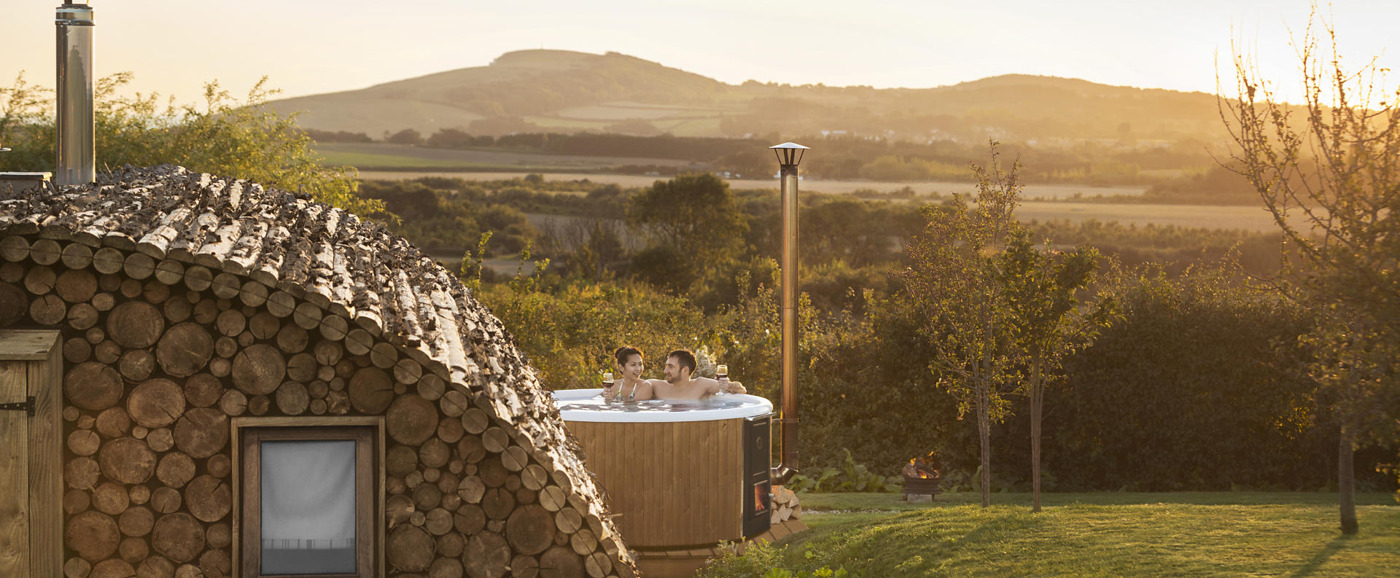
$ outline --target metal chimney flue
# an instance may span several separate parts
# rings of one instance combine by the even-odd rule
[[[780,415],[781,464],[771,471],[772,484],[783,485],[798,471],[799,463],[798,441],[798,358],[799,330],[797,305],[799,300],[798,229],[798,166],[809,147],[790,142],[768,147],[774,151],[780,164],[781,244],[781,307],[780,318],[782,342],[781,362],[782,408]]]
[[[56,11],[57,55],[57,141],[55,181],[58,186],[82,185],[92,183],[95,179],[93,50],[94,21],[92,8],[84,2],[65,1]]]

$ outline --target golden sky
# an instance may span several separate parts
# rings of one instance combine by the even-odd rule
[[[1297,60],[1288,40],[1307,24],[1308,0],[1045,1],[1041,0],[893,0],[756,2],[749,0],[427,0],[411,3],[359,0],[95,0],[98,75],[128,70],[136,74],[135,89],[194,101],[205,81],[216,79],[238,94],[264,75],[287,96],[332,92],[457,68],[483,66],[504,52],[532,48],[624,53],[732,83],[748,80],[885,87],[933,87],[1011,73],[1074,77],[1107,84],[1214,92],[1217,56],[1227,73],[1232,40],[1257,57],[1262,70],[1290,100],[1297,96]],[[31,81],[53,85],[54,0],[3,0],[0,21],[0,86],[7,86],[21,69]],[[1349,63],[1380,55],[1384,65],[1395,61],[1387,28],[1400,21],[1400,0],[1338,0],[1320,10],[1330,12]]]

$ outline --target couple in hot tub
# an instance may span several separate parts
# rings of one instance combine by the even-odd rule
[[[698,400],[707,398],[717,393],[747,393],[742,383],[723,379],[719,380],[692,375],[697,366],[696,358],[691,351],[684,349],[675,350],[668,355],[664,370],[665,380],[649,380],[640,378],[644,368],[643,353],[635,347],[622,347],[613,352],[620,378],[602,392],[605,399],[619,398],[628,401],[638,401],[654,399],[683,400]]]

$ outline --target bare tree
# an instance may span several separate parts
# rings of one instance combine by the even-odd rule
[[[1310,372],[1339,423],[1339,482],[1341,530],[1348,535],[1358,531],[1354,500],[1353,451],[1368,436],[1393,436],[1400,397],[1400,243],[1400,119],[1400,91],[1387,92],[1384,73],[1374,59],[1353,71],[1344,66],[1338,53],[1336,30],[1313,9],[1304,35],[1296,47],[1301,65],[1304,102],[1298,106],[1283,103],[1247,56],[1235,52],[1236,97],[1219,99],[1221,115],[1238,147],[1233,156],[1238,172],[1250,181],[1282,231],[1287,257],[1282,281],[1288,294],[1308,304],[1317,317],[1316,327],[1304,339],[1314,356]]]

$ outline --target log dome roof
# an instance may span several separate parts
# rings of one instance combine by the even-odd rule
[[[577,442],[569,435],[549,395],[503,325],[451,273],[385,226],[297,194],[245,181],[192,172],[182,167],[165,165],[151,168],[128,168],[100,175],[94,184],[60,189],[0,190],[0,263],[30,258],[39,263],[37,252],[60,252],[51,263],[67,257],[69,249],[88,252],[94,269],[139,278],[180,275],[191,290],[206,289],[224,298],[256,302],[302,320],[315,318],[325,335],[364,345],[365,349],[415,361],[414,371],[432,372],[494,418],[512,426],[516,441],[548,455],[558,476],[585,502],[580,509],[608,527],[599,534],[617,536],[603,503],[602,492],[584,466]]]

